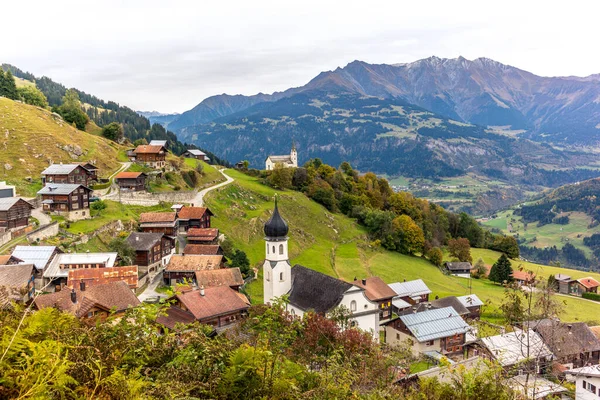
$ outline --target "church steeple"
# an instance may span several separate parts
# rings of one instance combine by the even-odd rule
[[[277,196],[275,199],[275,206],[274,211],[271,217],[264,226],[264,232],[267,238],[271,238],[273,239],[286,237],[288,233],[289,229],[287,224],[284,219],[280,216],[277,203]]]
[[[291,266],[289,262],[288,251],[288,239],[287,235],[289,231],[288,225],[279,213],[277,198],[276,197],[274,210],[271,216],[264,226],[265,239],[265,261],[263,265],[263,275],[264,303],[270,303],[275,299],[288,293],[291,288]]]
[[[293,167],[298,167],[298,162],[296,146],[295,140],[292,141],[292,146],[290,154],[290,157],[292,164]]]

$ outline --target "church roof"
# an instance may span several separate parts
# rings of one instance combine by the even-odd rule
[[[289,303],[303,310],[307,310],[311,309],[318,313],[325,313],[336,307],[341,301],[345,292],[354,285],[318,272],[297,264],[291,270],[291,290],[289,296]]]
[[[264,228],[264,232],[266,236],[274,238],[279,237],[285,237],[288,233],[289,229],[287,224],[280,215],[278,209],[277,200],[275,200],[275,206],[274,211],[270,219],[265,223]]]
[[[292,163],[292,160],[290,155],[271,155],[266,158],[269,159],[274,163]]]

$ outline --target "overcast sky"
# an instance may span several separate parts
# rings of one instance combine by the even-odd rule
[[[593,1],[438,1],[375,0],[365,1],[288,0],[266,1],[249,0],[239,1],[24,1],[2,3],[0,61],[11,63],[38,76],[45,75],[70,87],[76,87],[106,100],[113,100],[138,110],[156,110],[164,112],[181,112],[191,108],[208,96],[221,93],[242,94],[268,93],[302,85],[322,71],[335,69],[357,59],[372,63],[390,63],[409,62],[433,55],[450,58],[461,55],[469,59],[486,57],[546,76],[569,75],[587,75],[600,72],[600,52],[598,48],[600,3]]]

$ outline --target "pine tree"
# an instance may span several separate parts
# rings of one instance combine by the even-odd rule
[[[10,70],[8,70],[4,75],[4,96],[13,100],[17,100],[19,96],[18,95],[16,84],[15,80]]]
[[[5,87],[6,86],[5,79],[5,74],[3,69],[1,67],[0,70],[0,96],[6,96],[5,91],[6,90]]]
[[[502,254],[498,260],[493,265],[490,271],[489,278],[492,281],[496,283],[508,282],[512,281],[512,269],[510,261],[506,255]]]

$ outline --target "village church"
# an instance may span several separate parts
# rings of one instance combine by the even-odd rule
[[[295,143],[292,143],[292,147],[289,155],[271,155],[266,158],[265,165],[265,169],[268,171],[274,169],[277,164],[281,165],[285,168],[289,167],[292,168],[297,168],[298,166],[297,150],[296,149]]]

